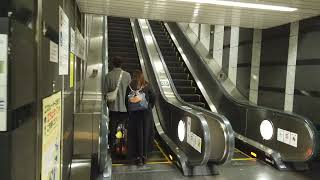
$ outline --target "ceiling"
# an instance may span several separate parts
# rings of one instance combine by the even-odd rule
[[[268,28],[315,16],[320,15],[320,0],[228,0],[231,1],[245,2],[281,6],[286,6],[294,8],[298,8],[298,10],[293,12],[283,12],[268,10],[261,10],[251,9],[209,4],[201,4],[193,2],[186,2],[182,0],[77,0],[80,10],[85,13],[109,15],[115,16],[141,18],[159,20],[181,22],[191,22],[207,24],[219,24],[228,26],[232,25],[236,26],[254,28]]]

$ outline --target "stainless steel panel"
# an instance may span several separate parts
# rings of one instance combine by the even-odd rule
[[[20,127],[12,132],[11,157],[12,158],[11,163],[12,176],[11,179],[14,180],[35,180],[36,178],[36,142],[36,120],[34,119],[30,119]]]
[[[93,113],[92,122],[92,152],[93,154],[97,154],[99,151],[99,144],[100,128],[101,118],[102,116],[100,112],[98,113]]]
[[[74,159],[71,166],[72,170],[71,173],[70,180],[90,180],[91,178],[91,159]]]
[[[74,101],[73,98],[73,94],[68,94],[70,95],[64,95],[64,106],[63,130],[62,134],[63,142],[63,156],[62,154],[63,160],[62,172],[63,174],[63,179],[67,179],[68,178],[70,174],[70,170],[73,153],[73,140],[74,126],[73,128],[74,123],[73,106]]]
[[[93,136],[92,131],[93,126],[92,125],[92,121],[93,115],[90,113],[77,113],[75,114],[74,131],[74,155],[87,154],[91,154],[92,152],[92,140]]]

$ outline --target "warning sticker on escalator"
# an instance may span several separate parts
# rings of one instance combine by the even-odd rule
[[[201,153],[202,141],[201,137],[200,137],[191,131],[191,119],[189,116],[187,119],[187,143],[196,150],[200,153]]]
[[[297,147],[298,145],[298,134],[293,132],[288,131],[280,128],[278,128],[277,133],[277,139],[278,141],[294,147]]]

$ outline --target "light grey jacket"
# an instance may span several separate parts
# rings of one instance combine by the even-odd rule
[[[122,79],[119,86],[119,89],[116,100],[114,102],[110,103],[108,103],[108,106],[110,111],[121,112],[127,112],[127,110],[125,104],[125,100],[126,90],[131,80],[131,77],[129,73],[125,71],[123,71]],[[105,92],[110,92],[115,90],[117,85],[118,80],[120,76],[121,70],[121,68],[115,68],[107,74],[105,80]]]

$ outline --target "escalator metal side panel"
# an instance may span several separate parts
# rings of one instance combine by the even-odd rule
[[[234,132],[231,125],[228,120],[223,116],[219,114],[212,112],[200,107],[184,101],[180,96],[175,86],[173,81],[169,70],[166,63],[161,54],[159,53],[161,57],[162,63],[165,71],[169,78],[169,81],[172,87],[173,92],[177,97],[177,99],[193,109],[197,111],[203,115],[207,121],[211,134],[211,138],[214,143],[215,144],[211,147],[212,149],[210,157],[210,161],[217,164],[221,164],[226,163],[231,161],[234,151]],[[160,53],[162,49],[158,48]],[[199,81],[199,78],[194,80]],[[157,42],[154,43],[158,46]],[[199,83],[200,87],[202,85]]]
[[[210,133],[206,121],[202,115],[198,114],[192,109],[184,109],[182,104],[178,101],[174,95],[170,86],[166,83],[159,83],[167,79],[166,75],[163,71],[163,67],[159,61],[159,56],[150,33],[148,25],[146,24],[146,20],[138,20],[138,25],[141,30],[141,37],[144,41],[148,58],[152,59],[152,61],[145,61],[145,62],[152,75],[151,77],[149,72],[149,78],[153,77],[152,82],[156,88],[158,97],[157,107],[159,107],[160,113],[162,117],[161,125],[164,126],[164,131],[172,141],[178,146],[177,150],[182,151],[186,154],[188,165],[193,166],[202,166],[207,164],[211,151],[211,144]],[[185,130],[186,128],[186,122],[189,118],[192,122],[191,128],[194,128],[193,132],[197,132],[197,134],[202,140],[200,153],[194,148],[189,145],[186,141],[186,133],[183,141],[180,141],[178,137],[178,132],[177,128],[180,121],[185,122]]]
[[[211,152],[210,157],[210,161],[216,164],[220,164],[225,163],[230,161],[233,154],[234,140],[233,131],[230,123],[224,123],[229,121],[224,117],[205,110],[196,106],[190,105],[192,104],[187,103],[180,98],[173,84],[171,76],[165,63],[164,62],[161,52],[151,30],[150,26],[147,21],[147,24],[149,27],[151,35],[158,52],[160,59],[159,65],[163,66],[163,73],[167,74],[167,79],[172,90],[173,95],[178,99],[180,103],[187,107],[191,109],[198,114],[200,114],[205,117],[205,120],[208,126],[208,132],[210,132],[211,142],[212,140]],[[219,122],[217,121],[223,122],[220,124],[215,124],[212,122]],[[223,149],[218,149],[215,147],[223,147]],[[220,136],[216,135],[220,132]]]
[[[236,99],[234,88],[230,87],[225,89],[224,82],[217,78],[215,72],[209,70],[207,62],[205,62],[210,60],[204,56],[205,51],[202,48],[201,42],[194,39],[189,39],[185,31],[181,30],[176,23],[167,23],[167,27],[171,30],[172,34],[176,40],[175,44],[179,44],[181,50],[185,55],[190,64],[193,68],[193,71],[198,78],[202,80],[202,84],[207,91],[209,96],[215,104],[218,112],[224,114],[230,121],[236,132],[248,142],[252,142],[253,146],[265,147],[266,152],[270,149],[281,154],[281,159],[285,162],[305,162],[311,160],[317,155],[318,149],[318,139],[315,128],[311,122],[306,118],[293,114],[269,108],[261,107],[247,103],[246,101]],[[298,138],[297,147],[283,143],[278,140],[278,131],[284,130],[298,134]],[[263,120],[267,120],[271,122],[273,126],[273,136],[271,140],[264,140],[260,133],[260,126]]]

